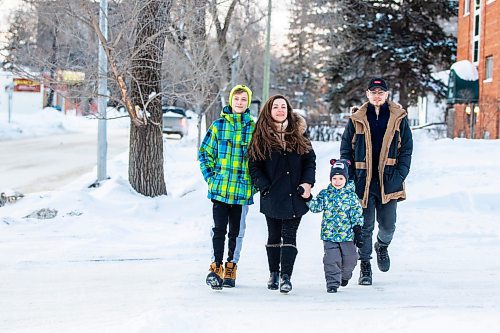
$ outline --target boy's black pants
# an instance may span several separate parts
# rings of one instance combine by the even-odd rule
[[[229,204],[214,200],[213,200],[213,214],[214,226],[212,229],[213,255],[213,260],[217,263],[222,263],[223,261],[225,241],[225,237],[229,224],[228,243],[228,253],[227,262],[231,262],[233,259],[236,246],[236,241],[240,231],[240,223],[242,216],[242,205],[233,204]]]

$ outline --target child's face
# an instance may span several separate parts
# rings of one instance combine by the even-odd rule
[[[240,93],[236,93],[233,95],[231,103],[232,111],[237,114],[241,114],[244,113],[247,108],[248,102],[248,94],[245,92],[238,92]]]
[[[346,178],[342,175],[334,175],[331,180],[331,184],[337,189],[343,188],[345,186],[346,182]]]

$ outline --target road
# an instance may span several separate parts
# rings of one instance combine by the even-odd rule
[[[81,175],[92,171],[97,163],[97,133],[72,133],[61,135],[55,135],[18,140],[0,141],[0,191],[13,190],[24,194],[34,192],[54,190],[71,182]],[[129,132],[127,128],[108,130],[108,159],[127,150],[129,145]]]

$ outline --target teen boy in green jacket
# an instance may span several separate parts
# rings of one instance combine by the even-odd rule
[[[229,105],[224,107],[219,118],[212,123],[205,136],[200,147],[198,155],[203,176],[208,185],[208,197],[213,203],[213,215],[214,223],[212,231],[213,256],[206,282],[213,289],[220,289],[235,286],[237,263],[239,259],[245,228],[245,220],[248,209],[248,205],[253,204],[254,189],[252,185],[248,170],[247,148],[250,143],[255,124],[249,109],[252,93],[250,89],[243,85],[237,85],[231,90],[229,98]],[[227,262],[222,266],[223,261],[225,241],[225,235],[229,225]]]

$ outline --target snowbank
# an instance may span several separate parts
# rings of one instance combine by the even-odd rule
[[[19,114],[13,114],[10,123],[4,118],[0,123],[0,141],[5,140],[21,139],[25,138],[67,133],[76,132],[96,131],[97,127],[97,118],[94,116],[89,116],[83,117],[79,116],[75,116],[70,112],[66,115],[54,108],[44,108],[44,109],[29,115]],[[126,114],[120,112],[113,108],[108,108],[108,112],[107,117],[111,119],[107,123],[110,128],[125,128],[129,126],[129,120]]]

